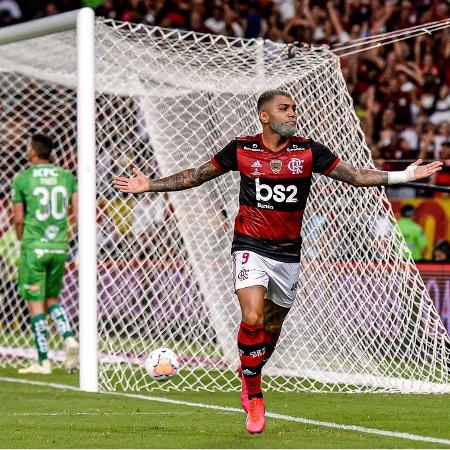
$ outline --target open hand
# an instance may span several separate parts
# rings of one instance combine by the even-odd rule
[[[409,166],[407,166],[411,168],[415,166],[414,173],[415,180],[426,178],[441,170],[443,165],[442,161],[434,161],[428,164],[422,166],[423,159],[420,159],[415,162]]]
[[[133,170],[133,178],[123,177],[117,177],[112,181],[113,186],[121,192],[128,193],[136,194],[146,192],[150,190],[150,181],[145,176],[142,172],[135,168]]]

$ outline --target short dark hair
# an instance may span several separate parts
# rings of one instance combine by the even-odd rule
[[[415,207],[409,204],[407,204],[401,208],[401,216],[403,217],[407,217],[411,218],[415,215],[415,211],[416,211]]]
[[[31,144],[33,148],[36,152],[38,157],[41,159],[49,160],[53,147],[53,143],[51,138],[45,135],[41,134],[34,134],[31,138]]]
[[[292,99],[292,97],[288,92],[281,89],[272,89],[274,90],[269,90],[262,93],[259,97],[257,103],[257,107],[258,111],[261,111],[262,107],[268,102],[272,100],[277,96],[284,96]]]

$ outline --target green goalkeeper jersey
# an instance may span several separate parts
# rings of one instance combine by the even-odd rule
[[[69,205],[71,204],[72,194],[78,190],[75,178],[71,172],[49,163],[44,163],[32,166],[19,174],[14,178],[12,199],[13,203],[23,203],[25,212],[22,242],[22,248],[37,248],[68,249],[68,223]]]

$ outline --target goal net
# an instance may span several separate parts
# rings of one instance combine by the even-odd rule
[[[138,167],[150,177],[166,176],[181,170],[199,166],[236,136],[253,135],[260,131],[255,101],[264,89],[285,88],[298,103],[298,133],[320,141],[354,166],[373,168],[373,163],[343,78],[338,57],[325,48],[294,50],[286,45],[148,27],[98,19],[96,26],[97,260],[99,388],[106,390],[236,390],[240,387],[235,371],[238,364],[236,334],[241,315],[232,288],[230,254],[233,224],[238,205],[238,174],[231,172],[193,190],[133,197],[117,193],[111,186],[112,178]],[[383,188],[358,189],[323,176],[314,176],[303,228],[304,244],[297,298],[285,324],[278,348],[264,370],[264,388],[282,391],[401,392],[450,392],[449,357],[450,341],[399,232]],[[0,46],[0,128],[2,200],[0,250],[0,366],[17,368],[34,355],[24,302],[18,298],[16,289],[18,248],[10,221],[10,187],[13,176],[26,167],[26,138],[35,132],[50,134],[56,143],[54,162],[75,172],[77,167],[76,128],[76,48],[74,31],[61,33]],[[142,365],[150,351],[161,346],[169,347],[180,357],[180,373],[167,383],[151,382]],[[76,329],[82,317],[78,317],[78,261],[76,238],[70,248],[61,299]],[[55,365],[63,359],[62,343],[53,337],[49,343]]]

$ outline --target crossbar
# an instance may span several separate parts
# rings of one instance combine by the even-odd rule
[[[38,37],[64,31],[76,29],[77,17],[80,10],[75,10],[68,12],[59,14],[19,24],[6,27],[0,29],[0,45],[11,43]]]

